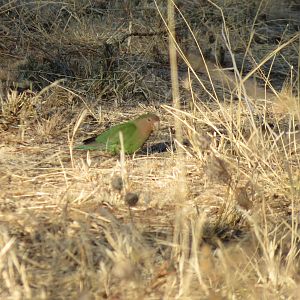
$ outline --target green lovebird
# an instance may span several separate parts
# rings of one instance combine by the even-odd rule
[[[146,113],[135,119],[122,124],[116,125],[105,131],[101,134],[83,141],[83,145],[76,146],[74,149],[85,150],[100,150],[109,152],[113,154],[119,153],[121,149],[120,132],[123,134],[124,152],[127,154],[132,154],[143,146],[143,145],[149,137],[153,130],[156,123],[159,123],[159,117],[152,113]]]

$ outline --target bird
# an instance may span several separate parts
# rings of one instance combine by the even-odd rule
[[[158,116],[152,113],[146,113],[133,120],[128,121],[124,123],[116,125],[110,128],[99,135],[88,139],[84,140],[82,145],[75,146],[74,149],[77,150],[100,150],[108,152],[112,154],[117,154],[121,151],[120,132],[123,136],[124,150],[125,154],[132,154],[141,148],[146,141],[149,137],[157,124],[158,124],[160,120]]]

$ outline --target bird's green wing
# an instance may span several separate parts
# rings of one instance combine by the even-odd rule
[[[129,122],[122,124],[116,125],[94,138],[91,138],[85,141],[84,140],[84,145],[77,146],[75,149],[92,150],[102,150],[110,152],[114,154],[119,152],[121,148],[120,138],[118,133],[121,132],[123,136],[125,152],[127,153],[131,153],[131,151],[127,152],[126,149],[127,141],[130,140],[136,136],[137,130],[137,126],[133,122],[129,121]]]
[[[99,143],[104,144],[107,151],[114,153],[118,153],[120,151],[121,147],[120,136],[120,132],[122,132],[125,151],[127,154],[126,147],[127,141],[131,139],[132,137],[136,135],[137,128],[135,124],[129,121],[129,122],[123,124],[117,125],[100,135],[96,138],[96,142]]]

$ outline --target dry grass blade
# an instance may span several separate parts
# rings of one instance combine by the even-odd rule
[[[79,116],[77,120],[73,129],[72,135],[73,136],[69,137],[69,148],[71,160],[73,166],[74,166],[73,157],[73,152],[74,138],[77,131],[80,125],[83,121],[85,118],[87,114],[87,110],[83,110],[81,114]]]

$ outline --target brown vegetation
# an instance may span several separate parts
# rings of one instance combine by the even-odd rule
[[[67,0],[62,2],[38,1],[2,1],[0,5],[0,138],[0,299],[278,299],[298,299],[300,290],[299,253],[300,172],[299,125],[299,31],[298,6],[291,1],[279,5],[276,1],[196,0],[176,1],[175,14],[176,39],[168,38],[168,6],[166,1],[85,1]],[[99,152],[79,152],[72,149],[75,144],[119,122],[138,116],[146,111],[155,112],[161,119],[160,130],[153,135],[142,150],[131,156],[113,156]],[[169,50],[176,46],[178,57],[178,80],[170,73]]]

